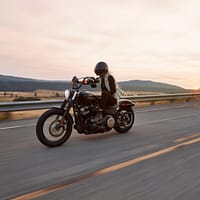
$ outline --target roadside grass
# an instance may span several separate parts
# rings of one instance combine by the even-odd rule
[[[0,102],[10,102],[15,101],[13,100],[21,97],[26,98],[38,98],[42,100],[47,100],[62,98],[64,97],[64,92],[60,91],[43,90],[37,90],[33,92],[6,92],[0,91]]]
[[[27,119],[32,118],[37,118],[45,112],[47,110],[43,109],[45,110],[40,110],[28,111],[24,111],[8,112],[4,112],[0,113],[0,121],[9,120]]]

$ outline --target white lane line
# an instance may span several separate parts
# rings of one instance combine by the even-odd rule
[[[177,106],[175,107],[167,107],[166,109],[166,107],[155,109],[149,110],[145,110],[137,111],[136,109],[135,113],[151,112],[164,110],[168,110],[180,108],[190,107],[188,106]],[[20,125],[16,126],[4,127],[0,127],[0,130],[12,129],[19,128],[34,126],[37,124],[30,124],[28,125]],[[184,115],[186,116],[172,118],[162,119],[160,120],[150,121],[147,123],[143,123],[145,124],[149,124],[158,122],[172,120],[172,119],[176,119],[184,117],[189,117],[194,115]],[[139,124],[142,125],[144,124]]]
[[[37,125],[35,124],[28,124],[26,125],[20,125],[7,127],[0,127],[0,130],[5,130],[10,129],[21,128],[33,126]]]
[[[160,119],[156,120],[148,121],[144,123],[137,124],[134,126],[137,126],[149,124],[161,122],[172,120],[184,118],[191,117],[199,116],[199,114],[193,115],[195,114],[189,114],[187,115],[181,116],[168,118]],[[25,125],[21,125],[6,127],[0,127],[0,130],[13,129],[17,128],[21,128],[34,126],[37,124],[29,124]]]
[[[170,110],[183,108],[192,107],[199,106],[199,104],[192,104],[188,105],[178,105],[180,106],[176,105],[178,106],[165,107],[167,106],[159,108],[151,109],[147,110],[149,109],[137,111],[137,109],[135,109],[135,113],[136,113],[151,112],[165,110]]]
[[[134,113],[140,113],[147,112],[151,112],[165,110],[171,110],[180,108],[184,108],[187,106],[179,106],[175,107],[170,107],[164,108],[160,108],[149,110],[134,111],[136,112]]]
[[[182,116],[168,118],[156,120],[148,121],[144,123],[139,123],[134,126],[137,126],[146,125],[155,123],[167,121],[179,119],[184,118],[190,117],[194,117],[199,116],[199,114],[193,115],[195,114],[190,114]]]

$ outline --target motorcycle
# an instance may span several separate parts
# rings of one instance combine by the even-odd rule
[[[41,143],[49,147],[55,147],[61,145],[66,142],[69,138],[72,132],[73,126],[79,134],[85,134],[87,135],[107,132],[113,129],[120,133],[125,133],[129,131],[133,125],[135,117],[134,112],[132,108],[134,105],[130,100],[124,99],[119,99],[118,104],[114,106],[108,107],[102,113],[99,109],[100,100],[100,96],[95,95],[80,88],[84,85],[88,85],[93,88],[97,87],[97,83],[99,82],[98,78],[91,77],[87,77],[81,78],[73,77],[72,82],[72,86],[70,90],[65,90],[65,99],[60,107],[54,107],[47,111],[43,113],[40,117],[37,122],[36,129],[36,133],[37,137]]]

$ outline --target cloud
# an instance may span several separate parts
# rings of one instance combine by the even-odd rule
[[[89,0],[82,1],[78,0],[11,0],[0,1],[0,30],[1,34],[0,43],[2,48],[0,50],[0,68],[4,67],[3,72],[7,70],[12,73],[20,73],[25,76],[29,74],[34,77],[45,75],[45,78],[53,79],[56,75],[56,79],[68,77],[69,79],[72,74],[85,75],[88,73],[93,73],[93,68],[96,62],[100,60],[107,61],[119,80],[132,79],[155,79],[158,81],[170,81],[186,87],[192,87],[193,84],[198,85],[200,81],[195,74],[200,74],[199,64],[200,40],[200,17],[199,10],[200,2],[196,0],[171,0],[167,1],[161,0],[143,0],[139,1],[133,0],[122,1],[116,0],[99,0],[95,1]],[[24,68],[31,65],[32,73]],[[57,67],[56,73],[52,74],[56,67]]]

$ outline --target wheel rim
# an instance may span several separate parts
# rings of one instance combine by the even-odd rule
[[[43,131],[45,138],[49,140],[50,141],[54,141],[54,142],[59,140],[63,138],[67,129],[67,121],[64,121],[63,125],[61,125],[61,121],[62,117],[61,115],[52,115],[51,117],[47,118],[45,122],[44,121]]]
[[[64,127],[63,128],[60,124],[60,121],[56,120],[52,121],[52,122],[49,127],[49,134],[53,137],[59,137],[63,134],[65,130]]]
[[[119,120],[119,124],[120,128],[125,129],[131,126],[133,122],[133,116],[132,112],[128,112],[127,110],[121,110],[120,113]]]

